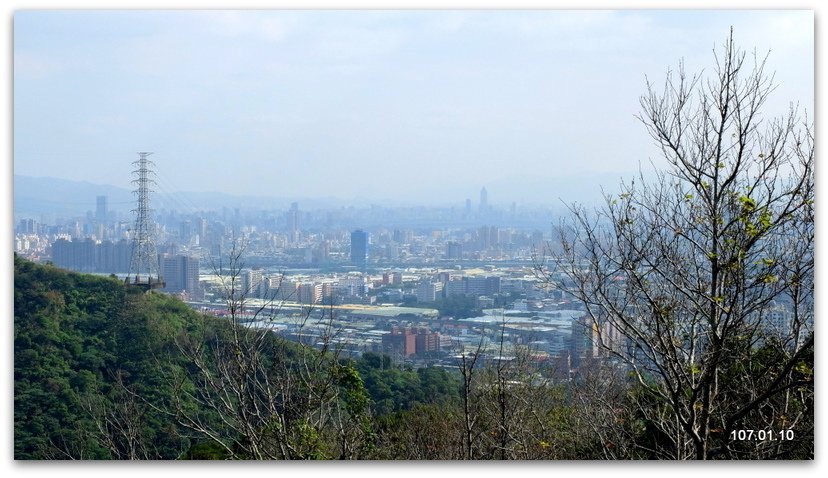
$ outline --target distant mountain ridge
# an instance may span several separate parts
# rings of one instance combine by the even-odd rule
[[[73,216],[84,215],[88,211],[94,211],[96,207],[96,197],[102,195],[108,196],[108,210],[127,212],[135,206],[135,197],[132,191],[115,186],[47,177],[37,177],[14,175],[14,216],[35,217],[44,214]],[[338,201],[332,198],[309,199],[305,198],[287,198],[256,196],[241,196],[217,192],[178,192],[168,193],[156,192],[151,198],[153,208],[158,210],[162,209],[192,212],[200,210],[220,210],[224,207],[233,208],[288,208],[291,202],[298,201],[305,208],[329,206]]]
[[[108,196],[108,210],[127,213],[135,206],[135,196],[131,190],[110,185],[48,177],[38,177],[14,175],[14,217],[30,217],[37,218],[43,215],[62,217],[82,216],[96,208],[96,197],[102,195]],[[574,202],[590,204],[602,200],[602,186],[605,192],[615,192],[622,179],[628,180],[637,175],[631,172],[594,174],[576,173],[564,177],[548,178],[532,176],[509,175],[487,184],[490,204],[506,207],[513,202],[531,205],[547,205],[558,207]],[[298,202],[304,210],[327,208],[352,207],[367,207],[377,204],[393,207],[417,205],[417,199],[391,199],[375,197],[344,198],[328,197],[320,198],[272,197],[260,195],[236,195],[218,192],[168,192],[156,191],[151,198],[153,208],[189,212],[208,210],[219,211],[223,208],[288,209],[292,202]],[[460,204],[465,200],[459,192],[424,188],[420,192],[426,197],[424,201],[443,205]],[[477,206],[477,195],[470,198]]]
[[[110,209],[129,209],[129,204],[133,199],[133,194],[128,190],[109,185],[96,184],[84,181],[75,181],[49,177],[34,177],[18,175],[14,175],[14,183],[13,194],[15,215],[32,216],[43,214],[70,215],[81,215],[89,211],[94,211],[96,206],[96,196],[107,195]]]

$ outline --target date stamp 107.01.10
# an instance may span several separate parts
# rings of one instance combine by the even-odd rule
[[[746,429],[740,429],[730,431],[730,439],[737,441],[771,441],[775,440],[784,441],[790,441],[794,439],[794,430],[790,429],[780,430],[768,430],[762,429],[758,430]]]

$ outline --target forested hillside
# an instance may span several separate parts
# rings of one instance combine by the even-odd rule
[[[582,367],[575,381],[554,384],[527,353],[510,362],[485,362],[477,355],[463,355],[454,369],[426,368],[415,370],[393,364],[387,356],[367,353],[356,361],[339,358],[334,347],[323,340],[322,350],[287,341],[267,330],[252,330],[232,320],[202,316],[171,296],[126,288],[116,279],[73,273],[15,258],[14,370],[15,374],[15,459],[660,459],[670,454],[672,439],[657,428],[668,408],[649,383],[637,383],[623,368],[599,362]],[[769,458],[800,459],[813,457],[813,353],[791,358],[769,344],[743,355],[751,360],[736,362],[720,376],[725,385],[734,375],[767,382],[768,370],[789,378],[791,392],[754,396],[743,390],[727,402],[739,413],[732,427],[711,432],[717,458]],[[754,430],[754,439],[733,439],[738,430]],[[791,368],[777,371],[783,363],[794,363]]]
[[[15,378],[15,459],[137,459],[216,458],[230,456],[209,437],[179,424],[182,411],[197,406],[189,390],[182,389],[182,379],[194,366],[186,344],[217,347],[218,338],[234,332],[229,322],[199,315],[179,300],[167,295],[125,288],[119,280],[68,272],[54,267],[35,264],[15,256],[14,374]],[[458,398],[459,382],[451,373],[438,369],[405,370],[391,365],[388,357],[368,354],[345,374],[346,366],[327,361],[326,367],[338,374],[337,383],[347,389],[350,376],[353,394],[370,393],[363,406],[380,415],[403,411],[419,403],[454,403]],[[304,352],[318,356],[317,352],[271,336],[267,339],[286,357],[300,358]],[[209,426],[223,431],[220,439],[232,445],[238,436],[221,425],[221,415],[202,417]],[[365,376],[368,389],[363,388],[361,374]],[[298,401],[313,402],[305,397],[297,397]],[[332,425],[325,420],[325,430]]]
[[[181,302],[161,294],[143,294],[127,290],[119,280],[67,272],[50,266],[41,266],[15,257],[15,319],[14,323],[15,351],[15,457],[19,459],[81,458],[86,459],[124,458],[177,458],[187,445],[172,422],[150,408],[130,398],[129,390],[151,401],[164,402],[172,392],[162,376],[159,364],[180,365],[182,360],[171,345],[173,337],[199,327],[195,313]],[[130,429],[129,434],[120,437],[117,427]]]

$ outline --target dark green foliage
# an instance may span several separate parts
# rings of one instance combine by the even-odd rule
[[[373,459],[436,460],[450,460],[462,458],[462,435],[458,432],[462,429],[461,409],[459,405],[415,404],[412,409],[376,418],[376,424],[378,445]]]
[[[416,404],[446,403],[459,399],[458,392],[460,385],[456,372],[434,367],[421,368],[416,371],[405,369],[391,363],[390,356],[366,352],[356,364],[356,368],[362,378],[373,403],[372,410],[374,414],[379,416],[410,409]]]
[[[192,460],[223,460],[227,458],[227,454],[225,450],[215,443],[209,442],[207,443],[200,443],[192,445],[183,457],[183,459]]]
[[[181,302],[160,294],[137,294],[128,290],[116,279],[71,273],[49,266],[36,265],[15,256],[14,374],[15,380],[15,459],[51,459],[72,458],[95,459],[124,458],[131,453],[133,458],[178,458],[184,443],[166,419],[145,405],[136,401],[130,392],[143,396],[150,402],[163,403],[171,392],[162,376],[158,363],[175,366],[172,338],[183,329],[194,327],[196,314]],[[143,443],[138,448],[121,442],[116,451],[102,445],[102,435],[94,420],[125,414],[129,410],[140,422],[140,439]],[[117,433],[110,429],[112,441],[118,442]]]
[[[185,304],[167,295],[126,288],[117,279],[72,273],[49,266],[36,265],[15,256],[15,458],[20,459],[129,459],[226,459],[227,451],[208,441],[191,442],[191,434],[177,428],[174,416],[169,413],[176,398],[186,397],[176,387],[176,378],[184,377],[193,365],[182,352],[184,344],[202,344],[208,350],[231,339],[228,322],[199,316]],[[457,380],[446,370],[429,368],[418,371],[392,366],[389,358],[367,353],[358,363],[330,365],[345,411],[352,423],[347,433],[358,434],[362,449],[349,451],[354,457],[374,454],[374,415],[409,409],[417,403],[444,403],[457,397]],[[325,458],[333,455],[327,432],[322,434],[296,421],[298,446],[307,457]],[[277,360],[289,371],[300,355],[299,346],[274,337],[270,349],[279,355],[264,360]],[[99,427],[111,421],[135,429],[131,436],[115,426]],[[218,423],[218,418],[203,410],[202,419]],[[237,438],[226,436],[228,444]]]
[[[116,279],[70,273],[51,266],[37,265],[15,257],[14,371],[15,375],[15,459],[175,459],[208,460],[252,457],[244,451],[247,438],[221,420],[241,418],[195,404],[199,388],[208,395],[219,393],[203,384],[193,358],[203,357],[211,374],[218,363],[228,364],[240,353],[231,345],[255,343],[232,338],[255,333],[246,329],[233,329],[228,321],[198,315],[185,304],[167,295],[126,288]],[[290,459],[468,459],[460,371],[436,367],[415,369],[394,364],[388,356],[367,352],[357,361],[342,361],[268,333],[257,346],[261,368],[240,375],[241,382],[252,384],[268,373],[272,391],[281,397],[253,435],[269,440],[283,440],[291,446]],[[470,397],[472,459],[642,459],[663,457],[671,446],[671,438],[663,434],[655,420],[669,411],[669,405],[644,385],[618,382],[611,391],[591,378],[554,386],[528,373],[498,377],[491,368],[477,370]],[[814,370],[813,345],[794,357],[770,339],[757,348],[746,343],[727,352],[745,358],[722,370],[719,383],[728,402],[741,406],[753,400],[746,383],[773,389],[775,377],[786,377],[778,384],[787,388],[748,413],[738,415],[739,409],[721,409],[718,417],[738,416],[738,422],[717,425],[711,432],[715,446],[709,458],[761,457],[794,459],[813,458]],[[795,439],[764,444],[728,440],[731,429],[782,430],[793,428]],[[178,426],[177,413],[187,411],[214,430],[218,439]],[[325,408],[339,411],[319,421]],[[310,374],[302,364],[317,364]],[[306,380],[296,380],[304,369]]]
[[[14,322],[15,356],[15,459],[58,458],[67,446],[82,444],[87,441],[84,433],[90,426],[79,406],[78,397],[99,387],[104,380],[107,365],[117,362],[113,354],[114,338],[103,325],[119,313],[116,304],[124,302],[123,286],[114,281],[67,273],[50,266],[38,266],[15,257],[15,318]],[[108,458],[108,454],[101,447],[81,446],[84,458]]]

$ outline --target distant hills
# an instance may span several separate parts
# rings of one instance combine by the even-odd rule
[[[35,177],[14,175],[14,209],[15,215],[36,216],[43,214],[70,215],[81,215],[88,211],[94,211],[96,206],[96,196],[103,195],[108,196],[109,208],[114,210],[130,208],[130,204],[134,201],[132,193],[128,190],[109,185],[94,184],[86,181],[76,181],[47,177]]]
[[[135,206],[135,197],[131,190],[109,185],[47,177],[37,177],[14,175],[14,216],[37,217],[44,214],[59,216],[73,216],[82,215],[95,210],[97,196],[104,195],[108,197],[108,209],[125,213]],[[224,207],[233,208],[288,208],[293,201],[299,201],[303,208],[329,207],[338,201],[332,198],[309,199],[285,198],[258,196],[242,196],[216,192],[177,192],[169,193],[156,191],[152,198],[152,208],[183,211],[212,210],[220,210]]]
[[[130,190],[110,185],[48,177],[38,177],[14,175],[14,213],[16,217],[40,217],[44,214],[55,217],[81,216],[96,208],[96,196],[103,195],[108,196],[108,210],[128,213],[135,205],[135,196]],[[590,174],[576,172],[563,177],[547,178],[535,176],[507,176],[485,185],[489,191],[489,203],[504,208],[512,202],[525,205],[548,205],[557,208],[575,201],[585,203],[594,203],[601,200],[601,187],[607,192],[616,192],[622,178],[629,181],[636,173],[612,173]],[[220,210],[224,208],[287,209],[294,200],[304,209],[351,207],[366,207],[376,204],[391,206],[418,205],[416,199],[400,198],[393,200],[385,198],[291,198],[256,195],[235,195],[217,192],[171,192],[156,191],[152,198],[153,208],[193,212],[200,210]],[[446,191],[429,191],[425,187],[422,191],[426,205],[443,204],[462,204],[464,197],[445,197]],[[470,198],[477,206],[478,196],[474,195]]]

